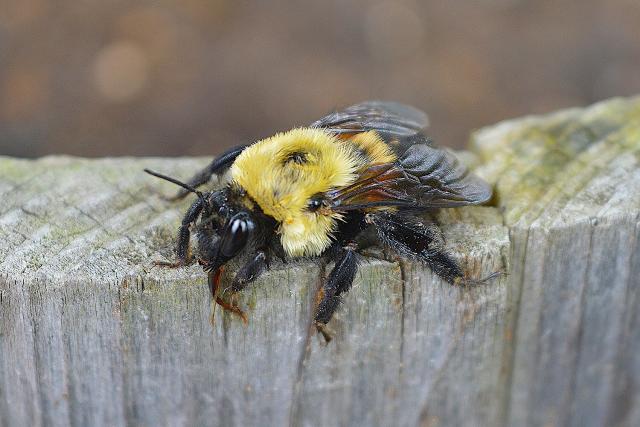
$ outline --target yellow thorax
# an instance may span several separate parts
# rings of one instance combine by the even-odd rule
[[[395,160],[395,157],[375,132],[364,132],[347,141],[341,140],[321,129],[307,128],[298,128],[257,142],[243,151],[231,167],[231,179],[243,188],[254,202],[258,204],[264,213],[272,217],[280,223],[279,231],[284,249],[291,256],[318,255],[331,243],[331,235],[335,230],[340,214],[324,214],[308,211],[308,202],[314,195],[349,185],[357,179],[358,171],[368,164]]]

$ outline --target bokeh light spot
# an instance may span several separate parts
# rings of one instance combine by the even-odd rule
[[[142,93],[148,83],[149,77],[149,60],[145,52],[135,43],[128,41],[119,41],[111,44],[102,49],[96,56],[93,66],[93,81],[97,90],[104,99],[113,102],[125,102],[133,100]]]

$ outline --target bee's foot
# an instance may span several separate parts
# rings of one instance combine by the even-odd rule
[[[483,285],[499,277],[508,274],[502,270],[497,271],[493,272],[481,279],[476,279],[468,277],[459,277],[455,278],[453,284],[457,286],[470,286]]]
[[[318,333],[322,335],[324,339],[327,344],[333,339],[334,332],[330,329],[328,328],[326,324],[316,321],[315,323],[315,327]]]
[[[222,310],[228,311],[240,317],[245,325],[249,324],[248,323],[248,318],[245,312],[236,305],[227,302],[220,297],[216,297],[216,303],[224,309]]]
[[[164,261],[154,261],[153,264],[155,266],[172,269],[179,268],[183,267],[187,265],[187,262],[181,260],[177,260],[172,262]]]
[[[214,269],[214,265],[204,259],[198,257],[197,262],[201,267],[202,267],[204,271],[208,273],[213,271]],[[221,273],[222,269],[220,266],[219,268],[218,268]]]

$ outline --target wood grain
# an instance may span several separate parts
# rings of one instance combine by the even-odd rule
[[[91,160],[67,157],[50,157],[32,161],[0,157],[0,425],[431,425],[637,425],[640,421],[640,327],[638,287],[640,283],[640,98],[610,100],[590,107],[509,121],[475,132],[471,144],[478,172],[496,186],[494,206],[443,210],[438,216],[451,248],[475,278],[503,268],[510,274],[484,286],[459,288],[445,284],[420,265],[364,259],[355,284],[331,324],[336,337],[328,346],[308,328],[320,266],[311,261],[276,264],[271,272],[244,292],[239,302],[249,313],[248,325],[218,310],[213,324],[204,273],[196,266],[170,271],[153,266],[154,260],[171,258],[174,232],[189,201],[175,204],[161,199],[175,189],[142,173],[144,166],[185,178],[208,159],[115,158]]]

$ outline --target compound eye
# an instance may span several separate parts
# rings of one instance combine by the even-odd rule
[[[322,195],[314,195],[309,201],[307,208],[310,212],[315,212],[322,207],[323,203],[323,199]]]
[[[254,225],[250,218],[243,214],[237,214],[230,220],[224,234],[220,250],[225,257],[234,257],[240,250],[246,246],[250,234],[254,227]]]

